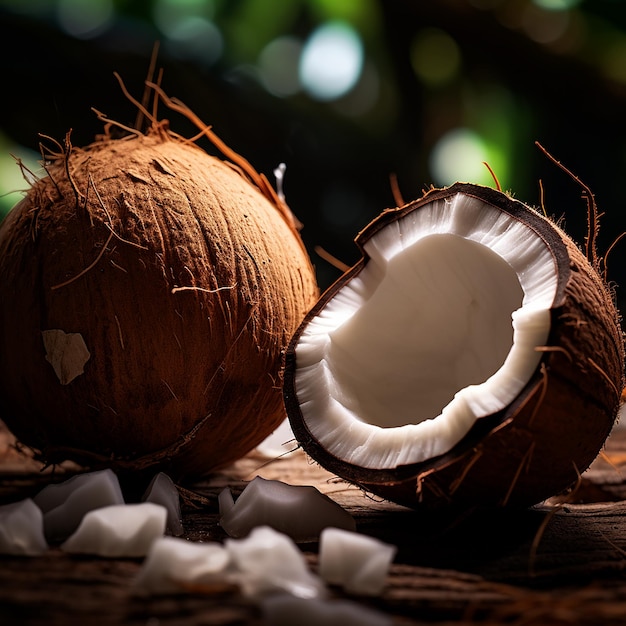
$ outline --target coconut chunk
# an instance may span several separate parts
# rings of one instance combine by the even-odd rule
[[[123,504],[124,500],[119,481],[115,473],[109,469],[91,472],[75,476],[57,484],[51,484],[43,488],[33,499],[35,503],[43,511],[44,530],[46,538],[51,542],[61,541],[67,538],[77,529],[86,513],[92,510],[106,506]]]
[[[345,600],[327,600],[298,598],[284,594],[275,594],[264,599],[261,604],[265,623],[275,626],[318,626],[322,624],[326,626],[391,626],[393,620],[389,616],[353,601]]]
[[[320,539],[319,562],[319,575],[328,583],[341,586],[350,593],[368,595],[376,595],[381,593],[386,583],[389,567],[397,551],[396,546],[385,543],[375,538],[365,535],[351,532],[336,528],[327,528],[322,533]]]
[[[43,527],[43,514],[31,498],[17,502],[0,506],[0,553],[5,554],[32,556],[40,555],[48,549],[48,545],[44,536]]]
[[[234,499],[232,493],[228,487],[225,487],[218,495],[218,504],[220,515],[220,517],[224,517],[233,508],[234,504]]]
[[[78,528],[60,547],[66,552],[98,555],[106,557],[142,557],[146,555],[154,541],[165,534],[167,511],[163,506],[152,503],[145,502],[139,504],[117,505],[108,506],[87,512]]]
[[[355,530],[355,522],[352,516],[330,498],[312,486],[293,486],[280,481],[270,480],[257,476],[245,488],[229,510],[221,511],[220,525],[232,537],[241,537],[247,535],[254,527],[264,525],[269,526],[297,541],[316,540],[323,529],[330,526],[351,530]]]
[[[266,526],[261,526],[252,530],[246,539],[226,539],[225,546],[237,570],[231,576],[231,580],[239,585],[245,596],[255,597],[270,593],[282,591],[301,598],[309,598],[324,597],[326,590],[323,581],[311,572],[303,555],[293,541],[286,535]]]
[[[135,591],[154,594],[167,593],[181,593],[186,591],[186,586],[193,584],[204,584],[225,578],[225,571],[230,562],[230,555],[223,546],[216,542],[201,543],[188,541],[177,537],[162,537],[155,540],[152,544],[145,560],[134,582]]]
[[[150,502],[164,506],[167,511],[167,524],[166,531],[175,536],[181,536],[184,531],[182,523],[182,518],[179,492],[171,478],[163,472],[159,472],[154,476],[142,498],[143,502]]]

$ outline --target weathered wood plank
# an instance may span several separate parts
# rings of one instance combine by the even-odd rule
[[[301,451],[271,463],[253,454],[187,491],[183,491],[185,536],[191,540],[222,540],[225,536],[218,522],[217,494],[228,485],[236,494],[256,475],[296,484],[312,484],[342,505],[355,517],[359,531],[398,545],[398,552],[384,593],[378,598],[351,598],[392,615],[396,624],[532,623],[555,624],[626,623],[626,502],[621,501],[626,489],[626,436],[620,431],[608,442],[605,453],[584,476],[569,503],[562,497],[529,510],[476,510],[461,516],[427,515],[376,499],[330,474],[309,461]],[[260,609],[230,588],[204,588],[179,596],[147,598],[134,595],[131,584],[142,562],[137,559],[105,559],[69,556],[54,548],[41,558],[1,558],[0,563],[0,623],[31,626],[79,623],[108,626],[114,624],[145,625],[262,624]],[[68,473],[52,475],[8,448],[0,444],[0,499],[6,502],[31,495],[49,481],[66,478]],[[300,545],[314,570],[317,562],[317,544]],[[349,597],[335,589],[336,597]]]

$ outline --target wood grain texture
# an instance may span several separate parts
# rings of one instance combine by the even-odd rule
[[[217,494],[228,485],[236,495],[257,475],[294,484],[312,484],[338,502],[355,517],[358,531],[393,543],[399,547],[384,592],[377,598],[358,598],[333,588],[333,596],[350,599],[391,615],[395,624],[546,624],[626,624],[626,500],[626,431],[615,431],[603,452],[582,478],[575,492],[527,510],[476,510],[460,518],[441,514],[427,515],[382,501],[336,478],[309,460],[301,451],[272,463],[251,454],[210,479],[182,491],[185,537],[194,541],[224,540],[225,535],[218,522]],[[31,626],[81,623],[106,626],[116,624],[160,626],[264,624],[261,609],[228,585],[197,588],[179,596],[140,597],[132,592],[132,582],[141,565],[141,559],[107,559],[72,556],[53,548],[42,557],[31,558],[1,557],[0,564],[0,624]],[[9,502],[31,495],[48,482],[65,478],[76,469],[69,466],[55,472],[45,471],[10,448],[6,432],[0,445],[0,501]],[[317,544],[300,544],[313,570],[317,565]],[[134,490],[123,485],[130,498]]]

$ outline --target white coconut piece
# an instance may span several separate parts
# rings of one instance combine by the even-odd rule
[[[218,504],[220,516],[221,517],[225,516],[232,509],[234,505],[234,499],[232,493],[228,487],[227,487],[218,494]]]
[[[164,506],[167,511],[167,524],[166,531],[175,536],[181,536],[184,531],[183,527],[179,493],[177,487],[169,476],[163,472],[159,472],[154,476],[142,498],[143,502],[150,502]]]
[[[254,529],[246,539],[226,539],[225,546],[231,557],[236,570],[231,575],[230,580],[239,585],[245,596],[252,597],[261,596],[268,593],[285,592],[301,598],[325,597],[326,588],[322,580],[311,572],[303,555],[294,542],[286,535],[266,526],[261,526]]]
[[[336,528],[327,528],[321,533],[319,553],[319,575],[328,583],[342,586],[349,593],[368,595],[377,595],[381,593],[385,585],[389,568],[397,551],[396,546],[381,541],[373,537]]]
[[[118,478],[112,470],[107,469],[75,476],[63,482],[46,486],[33,498],[34,502],[43,511],[44,532],[48,542],[63,541],[72,534],[78,527],[87,512],[106,506],[123,504],[124,500]]]
[[[206,583],[224,578],[226,569],[231,559],[229,554],[223,546],[216,542],[201,543],[188,541],[177,537],[162,537],[155,540],[152,544],[146,558],[134,582],[135,590],[141,593],[157,594],[168,593],[182,593],[186,591],[185,585]]]
[[[142,557],[146,555],[154,541],[165,534],[167,511],[163,506],[152,503],[145,502],[140,504],[114,505],[90,511],[86,514],[76,532],[60,546],[65,552],[91,554],[107,557]]]
[[[230,537],[241,537],[247,535],[253,527],[264,525],[269,526],[297,541],[317,540],[322,530],[330,526],[351,530],[355,530],[355,522],[351,515],[330,498],[312,486],[293,486],[280,481],[270,480],[257,476],[246,486],[230,510],[222,514],[220,524]]]
[[[292,430],[289,420],[286,418],[271,434],[256,447],[256,451],[263,457],[274,459],[279,458],[285,458],[291,456],[299,449],[299,445]]]
[[[393,620],[389,616],[353,601],[340,600],[303,599],[284,594],[274,594],[262,600],[261,605],[264,621],[272,626],[318,626],[322,624],[326,626],[391,626]]]
[[[0,553],[5,554],[32,556],[40,555],[48,549],[48,545],[44,536],[43,527],[43,514],[32,499],[28,498],[21,501],[0,506]]]

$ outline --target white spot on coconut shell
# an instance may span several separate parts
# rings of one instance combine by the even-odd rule
[[[117,476],[111,469],[80,474],[58,484],[51,484],[43,488],[33,499],[35,503],[43,513],[44,531],[48,541],[62,541],[71,535],[78,527],[86,513],[92,510],[111,505],[123,504],[124,500]]]
[[[115,505],[93,510],[86,514],[75,533],[59,547],[69,553],[91,554],[105,557],[142,557],[146,555],[154,541],[165,534],[167,511],[163,506],[145,502],[140,504]]]
[[[322,532],[320,540],[319,563],[319,574],[328,583],[341,586],[349,593],[368,595],[377,595],[381,593],[385,585],[389,567],[397,551],[396,546],[381,541],[372,537],[335,528],[327,528]]]
[[[46,353],[45,358],[52,366],[61,384],[66,385],[84,372],[84,366],[90,358],[90,353],[81,334],[77,333],[67,333],[59,329],[42,330],[42,337]]]
[[[303,541],[316,540],[324,528],[331,526],[355,531],[355,520],[341,506],[312,486],[296,486],[273,480],[268,480],[257,476],[246,486],[229,511],[221,510],[220,526],[232,537],[241,537],[247,535],[254,527],[265,525],[286,534],[295,541]]]
[[[224,579],[225,571],[229,564],[231,559],[225,548],[216,542],[201,543],[191,542],[180,538],[170,537],[163,537],[153,541],[147,556],[137,577],[134,582],[134,587],[137,592],[153,594],[168,593],[182,593],[186,591],[188,585],[200,585]]]
[[[0,553],[17,555],[34,556],[44,553],[48,547],[43,531],[43,514],[31,498],[17,502],[0,506]]]

